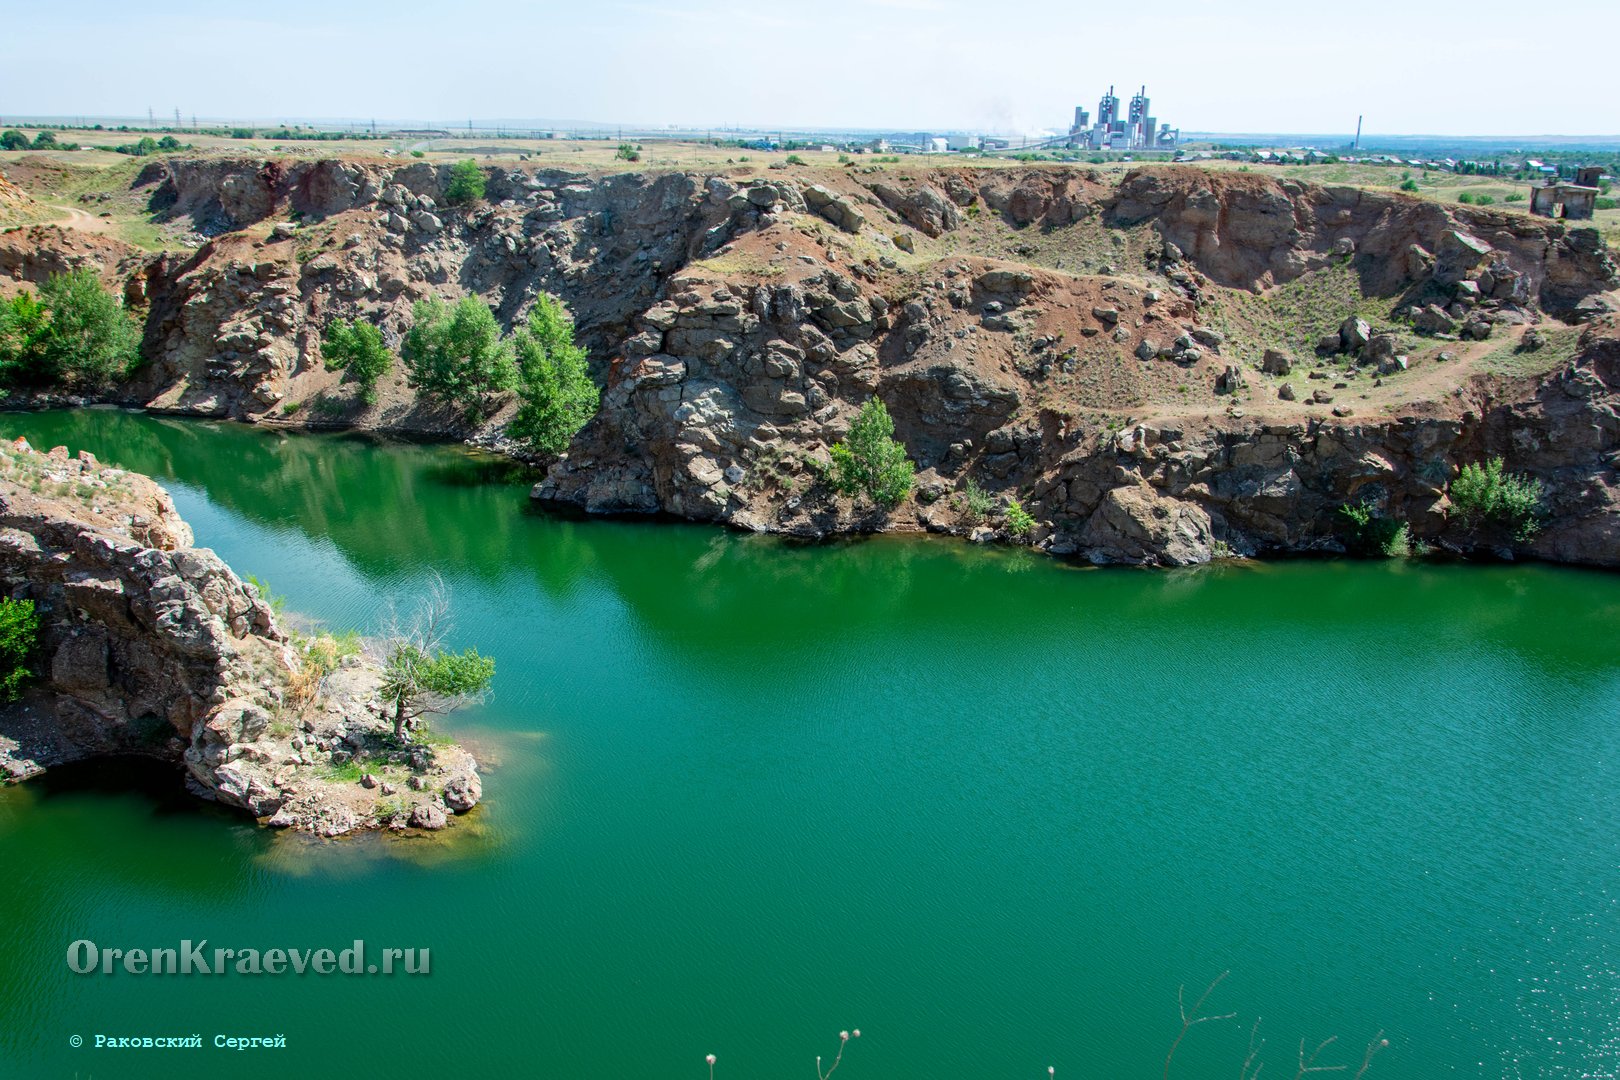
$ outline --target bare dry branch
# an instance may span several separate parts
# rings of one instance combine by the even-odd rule
[[[1301,1039],[1299,1049],[1299,1065],[1295,1080],[1299,1080],[1309,1073],[1336,1071],[1343,1071],[1348,1067],[1343,1065],[1331,1066],[1319,1066],[1314,1063],[1322,1051],[1337,1040],[1337,1036],[1331,1036],[1317,1045],[1307,1059],[1305,1048],[1305,1039]]]
[[[1230,974],[1229,970],[1223,972],[1213,980],[1193,1006],[1190,1015],[1185,1005],[1184,998],[1184,985],[1178,988],[1178,1003],[1183,1027],[1170,1047],[1165,1062],[1163,1077],[1167,1080],[1174,1055],[1190,1029],[1200,1023],[1236,1018],[1237,1013],[1207,1016],[1199,1016],[1200,1011],[1205,1002],[1218,985]]]
[[[1356,1073],[1354,1080],[1361,1080],[1370,1067],[1374,1055],[1379,1051],[1389,1046],[1389,1041],[1384,1037],[1384,1033],[1381,1029],[1368,1044],[1362,1064]]]
[[[1263,1067],[1263,1063],[1256,1065],[1256,1060],[1264,1044],[1264,1040],[1258,1038],[1258,1030],[1263,1018],[1257,1017],[1251,1031],[1248,1054],[1240,1070],[1240,1080],[1257,1080]]]

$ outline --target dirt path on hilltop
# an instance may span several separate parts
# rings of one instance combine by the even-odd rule
[[[111,219],[98,217],[78,208],[54,204],[47,204],[53,209],[63,211],[64,217],[45,223],[92,233],[113,234],[113,223]]]

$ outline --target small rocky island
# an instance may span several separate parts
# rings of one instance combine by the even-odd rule
[[[0,589],[14,600],[31,600],[39,620],[38,683],[18,701],[0,708],[0,779],[19,782],[58,764],[104,755],[140,755],[183,766],[184,781],[198,796],[246,811],[267,825],[331,837],[366,829],[434,830],[480,801],[481,783],[474,757],[453,742],[412,736],[399,739],[381,698],[382,666],[360,649],[336,647],[332,638],[306,638],[281,627],[270,605],[209,549],[192,547],[193,535],[166,492],[147,477],[101,464],[86,451],[73,458],[64,446],[41,454],[21,439],[0,444]]]

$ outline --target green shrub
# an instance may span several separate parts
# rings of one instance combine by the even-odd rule
[[[322,358],[328,370],[346,370],[360,387],[362,400],[369,405],[376,401],[376,382],[392,368],[394,357],[384,344],[380,330],[372,323],[358,320],[346,323],[340,320],[327,325],[321,346]]]
[[[254,129],[250,128],[239,128],[231,129],[230,137],[234,139],[250,139],[254,137],[255,133]]]
[[[286,598],[281,595],[274,593],[268,582],[250,573],[242,575],[241,580],[246,584],[253,586],[258,598],[271,608],[273,615],[279,619],[286,615]]]
[[[420,159],[425,157],[425,152],[419,149],[410,151],[412,157],[415,158]]]
[[[445,197],[448,205],[465,205],[482,200],[485,196],[485,177],[475,160],[467,159],[452,166],[450,173],[450,180]]]
[[[518,379],[511,342],[502,340],[500,329],[489,306],[478,297],[465,297],[452,310],[436,297],[417,302],[413,309],[413,324],[402,342],[401,355],[411,388],[446,402],[463,407],[471,417],[481,409],[489,395],[511,390]]]
[[[1382,516],[1369,500],[1358,504],[1347,504],[1338,508],[1346,526],[1348,550],[1364,556],[1390,558],[1408,557],[1412,553],[1413,545],[1408,524]]]
[[[1594,206],[1596,210],[1614,210],[1620,206],[1620,200],[1609,197],[1599,197],[1594,200]]]
[[[1448,493],[1452,511],[1466,528],[1472,529],[1486,523],[1494,523],[1509,528],[1516,540],[1526,541],[1539,530],[1542,502],[1546,493],[1543,484],[1535,478],[1506,472],[1502,458],[1496,455],[1483,464],[1473,463],[1464,466],[1450,485]]]
[[[0,384],[13,384],[26,382],[38,350],[42,348],[44,331],[49,319],[48,313],[33,294],[23,292],[8,301],[0,297]]]
[[[103,287],[94,272],[86,269],[50,276],[40,290],[41,299],[51,316],[45,335],[44,357],[46,369],[57,373],[60,380],[84,387],[100,387],[126,375],[137,363],[140,331],[115,297]]]
[[[1023,537],[1028,535],[1033,531],[1035,524],[1035,519],[1021,504],[1017,498],[1010,498],[1006,512],[1006,526],[1009,533],[1014,536]]]
[[[1415,192],[1419,191],[1419,184],[1408,175],[1399,185],[1399,189],[1406,192]]]
[[[30,146],[29,139],[20,131],[11,128],[0,135],[0,149],[11,151],[29,150]]]
[[[139,329],[117,300],[102,285],[92,270],[80,270],[50,276],[40,288],[38,301],[24,293],[8,302],[0,301],[0,384],[47,388],[67,386],[96,390],[124,377],[138,363]]]
[[[785,159],[787,164],[792,165],[801,166],[809,164],[804,158],[797,154],[789,154]]]
[[[33,674],[32,663],[38,643],[39,620],[32,601],[0,598],[0,703],[12,701],[19,696],[23,687]]]
[[[844,494],[864,493],[879,505],[890,508],[898,505],[911,490],[915,470],[902,444],[892,438],[894,426],[888,410],[879,398],[873,397],[863,405],[846,438],[831,448],[833,485]]]
[[[527,326],[514,334],[520,406],[509,428],[510,435],[549,455],[564,452],[572,438],[598,410],[599,391],[589,378],[585,350],[574,344],[573,325],[558,299],[542,293],[529,313]]]
[[[970,478],[966,482],[963,489],[964,502],[966,511],[971,521],[982,521],[987,517],[993,506],[992,497],[976,482]]]
[[[616,159],[632,162],[636,162],[640,160],[640,154],[636,147],[628,143],[620,143],[617,148],[615,155]]]

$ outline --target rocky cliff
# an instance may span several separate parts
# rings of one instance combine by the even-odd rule
[[[21,702],[0,710],[0,768],[15,781],[59,763],[96,755],[133,754],[173,762],[197,794],[246,811],[272,825],[333,835],[371,826],[442,828],[449,812],[469,809],[481,796],[477,769],[470,755],[454,746],[396,747],[375,695],[379,673],[368,664],[354,660],[313,686],[307,660],[262,599],[210,550],[192,547],[192,534],[165,492],[145,477],[101,465],[86,452],[73,459],[63,447],[42,455],[20,440],[0,448],[0,582],[10,597],[31,600],[41,618],[40,687]],[[339,767],[364,761],[370,785],[346,780]]]
[[[568,303],[604,388],[602,409],[535,494],[600,512],[662,512],[805,536],[864,529],[924,529],[1007,538],[1002,511],[1015,498],[1038,519],[1024,541],[1105,562],[1196,562],[1219,552],[1333,550],[1338,506],[1362,499],[1442,543],[1508,550],[1503,537],[1461,533],[1447,520],[1446,483],[1462,464],[1496,453],[1549,485],[1548,526],[1528,551],[1554,559],[1613,565],[1613,348],[1616,265],[1596,232],[1510,211],[1434,204],[1395,193],[1315,185],[1232,171],[1154,166],[1113,177],[1088,168],[784,169],[594,174],[528,167],[487,168],[488,199],[475,207],[445,207],[446,168],[422,163],[208,159],[156,162],[136,181],[160,215],[185,218],[213,239],[191,258],[127,259],[83,251],[144,310],[148,366],[122,394],[129,402],[195,414],[473,435],[460,418],[415,399],[396,372],[368,408],[319,363],[319,336],[331,318],[370,318],[397,342],[416,298],[483,295],[509,325],[545,290]],[[917,499],[890,514],[833,495],[819,479],[820,463],[871,395],[884,399],[920,472]],[[26,282],[67,257],[42,230],[0,237],[0,272]],[[503,411],[477,435],[498,442]]]

